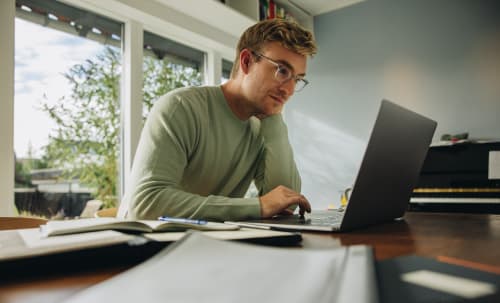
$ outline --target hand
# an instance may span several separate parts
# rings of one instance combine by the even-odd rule
[[[282,112],[283,107],[280,107],[280,108],[273,112],[274,113],[269,114],[259,113],[261,114],[257,114],[254,116],[260,120],[262,120],[271,116],[281,114]]]
[[[276,107],[270,112],[265,113],[263,112],[254,115],[260,120],[262,120],[271,116],[277,115],[282,113],[283,111],[284,105],[281,105]]]
[[[311,211],[311,206],[307,199],[302,195],[284,186],[278,186],[271,191],[264,195],[260,197],[261,213],[262,218],[268,218],[272,217],[277,214],[291,214],[294,212],[287,208],[293,205],[299,205],[299,213],[302,217],[306,211],[310,213]]]

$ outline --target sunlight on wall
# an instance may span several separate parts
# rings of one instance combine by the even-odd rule
[[[347,187],[352,186],[363,155],[366,142],[346,133],[297,110],[289,109],[286,113],[285,118],[289,127],[290,138],[294,151],[295,158],[302,180],[302,192],[308,199],[314,209],[324,209],[331,203],[338,205],[341,192]]]

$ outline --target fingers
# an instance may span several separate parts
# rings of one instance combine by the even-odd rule
[[[311,206],[309,202],[305,197],[304,195],[298,194],[294,197],[294,199],[296,204],[298,204],[299,208],[304,211],[310,212],[311,210]]]
[[[295,192],[293,196],[289,196],[287,208],[288,207],[295,204],[299,205],[299,214],[302,215],[306,212],[310,213],[311,211],[311,206],[309,202],[305,197],[306,196],[296,193]]]
[[[293,210],[287,210],[291,206],[299,206],[299,211],[302,216],[306,212],[311,212],[311,206],[308,200],[302,194],[295,192],[295,191],[284,186],[279,186],[274,189],[268,193],[260,197],[259,198],[261,206],[261,216],[264,218],[271,217],[277,214],[288,213],[293,215]]]
[[[284,209],[283,211],[279,213],[279,215],[288,216],[293,215],[293,210],[288,209]]]
[[[301,194],[301,199],[300,199],[298,204],[299,206],[299,214],[302,215],[306,212],[310,213],[311,211],[311,206],[308,200],[302,195]]]
[[[292,206],[290,205],[298,204],[300,214],[302,215],[306,212],[310,213],[311,211],[311,206],[309,202],[305,196],[292,190],[292,189],[282,186],[281,189],[286,197],[287,197],[287,207]]]

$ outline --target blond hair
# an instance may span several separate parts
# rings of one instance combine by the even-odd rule
[[[315,41],[311,32],[305,29],[296,22],[282,19],[268,19],[259,22],[247,29],[241,36],[236,49],[236,56],[231,73],[231,78],[235,77],[239,69],[239,60],[240,52],[244,49],[248,49],[253,51],[260,52],[262,48],[266,43],[273,42],[278,42],[287,49],[304,56],[311,56],[315,54],[317,50]]]

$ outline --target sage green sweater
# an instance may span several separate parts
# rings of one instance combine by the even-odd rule
[[[131,174],[131,179],[120,209],[128,209],[127,217],[135,219],[155,219],[160,216],[186,217],[220,221],[259,218],[261,213],[259,198],[243,198],[253,179],[261,196],[281,184],[300,192],[300,177],[294,161],[286,127],[281,115],[275,115],[262,120],[252,117],[246,121],[239,120],[231,110],[226,101],[221,88],[204,86],[178,89],[163,96],[154,104],[143,129],[136,153]]]

